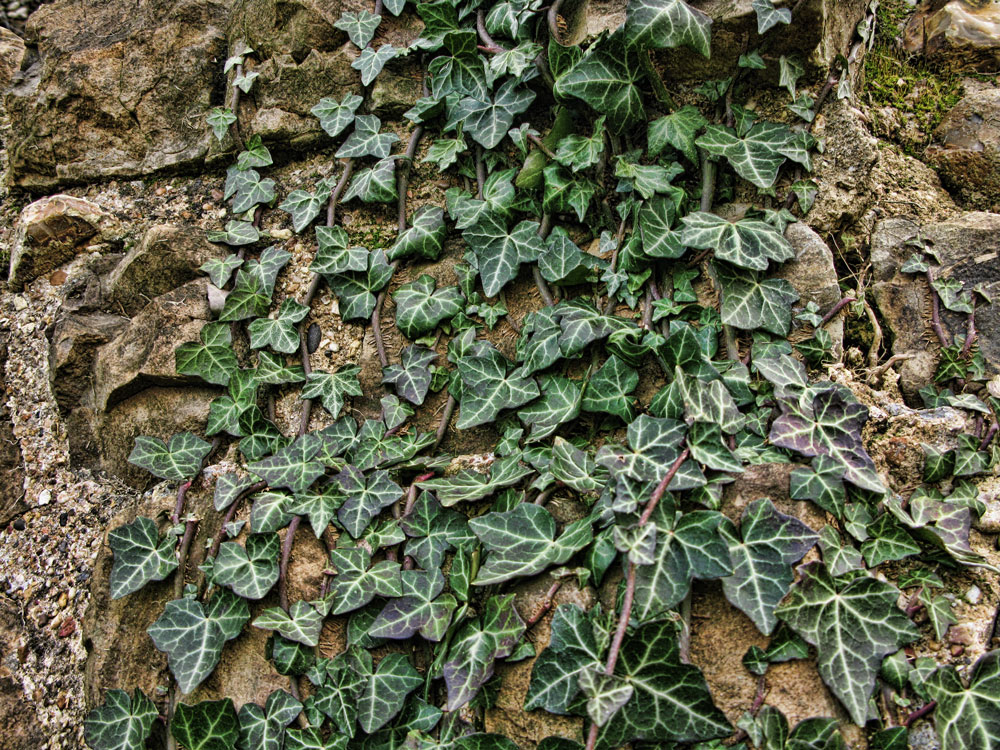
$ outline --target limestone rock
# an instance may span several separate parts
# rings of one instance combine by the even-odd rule
[[[935,142],[926,149],[926,157],[937,169],[945,186],[966,207],[988,210],[1000,207],[1000,90],[990,86],[978,85],[970,80],[966,87],[966,96],[952,109],[935,131]]]
[[[4,386],[0,383],[0,528],[4,527],[27,508],[23,500],[24,475],[19,444],[13,432],[13,423],[7,408],[7,394]],[[0,375],[2,375],[7,358],[7,340],[0,336]]]
[[[46,732],[38,720],[30,698],[24,695],[17,674],[24,650],[29,649],[28,636],[23,627],[23,615],[12,598],[0,597],[0,720],[4,729],[0,734],[0,750],[25,750],[42,747],[46,742]]]
[[[92,201],[61,194],[44,198],[29,205],[22,211],[16,226],[11,255],[9,277],[11,287],[18,291],[25,284],[67,262],[90,245],[120,239],[121,226],[115,217]]]
[[[123,309],[127,315],[135,315],[153,298],[166,293],[199,276],[198,268],[209,259],[223,256],[226,252],[220,246],[207,241],[204,232],[194,227],[183,227],[172,225],[156,225],[147,230],[140,243],[130,250],[111,273],[107,281],[107,297],[112,309]]]
[[[933,62],[951,67],[956,70],[975,71],[987,73],[995,71],[1000,63],[1000,7],[997,3],[981,0],[938,0],[923,5],[909,22],[904,35],[904,45],[909,52],[921,53]]]
[[[110,341],[128,325],[128,319],[106,313],[67,314],[58,320],[51,335],[50,356],[50,371],[54,396],[62,409],[68,409],[77,404],[83,395],[93,388],[92,371],[97,347]]]
[[[789,224],[784,235],[795,251],[795,257],[781,266],[777,275],[789,281],[800,295],[799,306],[813,301],[824,314],[842,298],[831,250],[819,235],[804,222]],[[839,316],[827,324],[826,329],[832,336],[835,351],[840,351],[843,341],[843,317]]]
[[[900,365],[901,387],[905,395],[913,401],[917,390],[932,381],[940,344],[929,326],[931,300],[926,279],[921,274],[903,274],[901,266],[916,250],[907,242],[919,236],[931,244],[941,261],[940,267],[931,267],[935,278],[952,277],[962,282],[968,290],[982,283],[986,293],[992,295],[1000,292],[1000,214],[970,212],[953,219],[921,226],[907,219],[887,219],[877,225],[872,236],[871,257],[874,273],[873,289],[877,306],[892,336],[892,353],[912,355]],[[1000,338],[997,334],[1000,312],[991,305],[979,305],[976,314],[979,345],[991,374],[1000,371]],[[941,320],[950,336],[965,336],[967,317],[949,312],[941,307]]]
[[[199,381],[176,373],[175,348],[185,342],[198,341],[201,327],[211,318],[207,303],[206,279],[197,279],[155,299],[143,309],[117,337],[98,349],[94,367],[94,405],[99,409],[105,409],[145,388],[155,385],[183,385]]]
[[[8,29],[0,27],[0,91],[6,89],[14,76],[20,69],[26,48],[23,39]]]
[[[26,42],[37,50],[37,60],[17,77],[3,99],[12,124],[8,144],[11,182],[28,189],[108,177],[129,177],[198,164],[204,160],[211,135],[204,118],[221,88],[221,61],[227,56],[223,32],[229,0],[152,0],[138,4],[114,0],[61,0],[39,7],[26,26]]]

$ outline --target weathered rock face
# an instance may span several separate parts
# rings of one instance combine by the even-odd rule
[[[992,295],[1000,291],[1000,215],[973,211],[952,220],[920,226],[908,219],[887,219],[877,225],[872,237],[871,256],[874,272],[874,294],[879,310],[892,334],[892,354],[908,354],[911,358],[900,364],[901,389],[910,398],[933,378],[939,344],[930,326],[931,299],[927,282],[922,274],[902,274],[901,266],[916,250],[907,243],[918,236],[931,243],[941,262],[940,267],[931,269],[935,278],[951,277],[962,281],[968,290],[982,283],[985,293]],[[996,333],[1000,318],[1000,310],[984,305],[977,308],[976,319],[980,347],[991,373],[1000,370],[1000,338]],[[941,307],[941,320],[950,336],[965,336],[967,318],[949,312]]]
[[[4,730],[0,734],[0,750],[24,750],[31,747],[42,747],[46,740],[44,729],[39,723],[29,701],[23,694],[19,683],[15,679],[24,651],[29,648],[28,638],[22,626],[22,615],[12,598],[0,597],[0,717],[4,718]]]
[[[97,347],[110,341],[128,325],[129,319],[105,313],[82,313],[66,315],[58,321],[52,334],[50,354],[50,365],[53,381],[53,393],[60,406],[67,410],[78,403],[93,387],[92,370]]]
[[[996,3],[985,0],[939,0],[934,2],[925,3],[909,22],[904,37],[905,45],[908,51],[925,55],[933,61],[958,70],[988,72],[995,71],[1000,60],[1000,8]]]
[[[0,384],[0,528],[4,527],[26,508],[22,500],[23,494],[24,475],[19,447],[13,433],[13,426],[7,407],[7,396],[5,387]],[[7,340],[0,334],[0,373],[4,373],[7,357]]]
[[[993,210],[1000,206],[1000,89],[967,81],[966,95],[945,118],[935,132],[935,142],[928,147],[926,156],[937,168],[945,186],[964,205],[970,208]]]
[[[9,278],[12,288],[19,289],[26,283],[53,270],[89,247],[121,239],[121,226],[114,216],[92,202],[67,195],[54,195],[31,204],[24,209],[16,225],[10,263]]]
[[[211,136],[203,118],[211,105],[221,103],[222,85],[220,60],[225,57],[226,0],[158,0],[136,4],[93,0],[62,0],[41,7],[29,20],[26,39],[35,61],[16,78],[4,101],[12,125],[9,140],[10,180],[18,186],[37,188],[109,177],[133,177],[202,162]]]
[[[5,28],[0,27],[0,91],[7,88],[15,74],[20,68],[26,50],[24,42],[18,35]]]
[[[799,306],[814,302],[824,314],[842,298],[831,250],[818,234],[803,221],[788,225],[785,235],[795,251],[795,257],[780,267],[779,276],[789,281],[800,295]],[[837,317],[827,324],[826,329],[832,336],[835,351],[840,351],[843,341],[843,320]]]

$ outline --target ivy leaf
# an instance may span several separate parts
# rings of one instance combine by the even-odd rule
[[[410,513],[400,520],[400,526],[409,538],[406,544],[405,553],[413,558],[421,568],[428,571],[440,568],[447,550],[473,540],[465,516],[459,513],[444,509],[431,492],[424,491],[419,496]]]
[[[544,375],[538,379],[542,397],[518,411],[518,417],[529,429],[528,443],[539,441],[552,434],[559,426],[576,418],[579,414],[583,391],[580,385],[574,381],[560,376]]]
[[[552,461],[549,468],[556,480],[581,493],[596,492],[602,487],[606,478],[603,472],[599,472],[593,458],[585,451],[577,448],[568,441],[557,436],[553,442]]]
[[[274,200],[275,196],[276,183],[272,178],[263,179],[255,169],[234,171],[232,184],[227,180],[227,193],[234,189],[235,195],[232,205],[232,209],[235,214],[242,214],[260,204],[267,204]]]
[[[353,364],[340,367],[336,373],[329,373],[321,370],[310,372],[306,377],[306,383],[302,391],[302,399],[319,399],[327,411],[336,419],[343,408],[345,396],[361,396],[362,392],[358,377],[361,368]]]
[[[395,58],[399,52],[390,44],[383,44],[377,50],[373,47],[367,46],[361,50],[360,56],[351,63],[351,67],[361,72],[361,81],[364,86],[370,85],[381,72],[387,62]],[[358,121],[366,116],[358,116]]]
[[[898,590],[889,584],[864,576],[848,581],[833,579],[821,563],[810,563],[800,568],[801,578],[774,613],[786,622],[802,637],[817,648],[819,672],[825,683],[846,707],[855,723],[864,724],[868,715],[868,703],[880,665],[884,656],[917,639],[919,634],[911,622],[897,606]]]
[[[368,604],[377,596],[397,597],[402,595],[400,579],[400,563],[384,560],[369,567],[370,556],[364,548],[358,547],[331,551],[331,558],[338,572],[330,587],[330,599],[335,603],[331,614],[337,615],[356,610]]]
[[[389,156],[392,145],[400,139],[395,133],[380,133],[381,121],[376,115],[358,115],[355,120],[355,127],[353,132],[345,141],[335,154],[339,158],[358,158],[366,156],[372,156],[379,159],[384,159]]]
[[[207,233],[208,242],[223,243],[233,246],[247,245],[257,242],[260,236],[256,227],[249,221],[230,220],[226,225],[224,230],[214,230]]]
[[[722,429],[718,423],[696,422],[690,427],[687,437],[688,445],[691,451],[692,458],[713,470],[740,473],[744,471],[741,463],[732,453],[723,441]]]
[[[878,493],[885,492],[874,466],[861,441],[861,431],[868,417],[868,408],[857,402],[846,387],[833,384],[819,384],[805,389],[801,394],[779,396],[778,400],[782,412],[772,425],[769,438],[774,445],[792,450],[807,456],[828,455],[843,467],[845,479],[863,489]]]
[[[325,206],[330,194],[329,188],[324,187],[313,193],[303,190],[293,190],[280,205],[280,209],[290,214],[293,222],[293,230],[297,233],[302,232],[320,213]]]
[[[795,253],[790,244],[779,231],[766,222],[755,219],[744,219],[732,222],[710,213],[695,212],[682,218],[684,228],[681,234],[681,240],[684,245],[698,249],[712,249],[716,258],[723,260],[734,265],[759,271],[767,270],[770,259],[779,263],[792,259]]]
[[[402,597],[390,600],[383,608],[370,627],[369,633],[372,637],[402,640],[410,638],[419,632],[424,639],[434,642],[440,641],[447,631],[453,612],[457,605],[455,597],[450,594],[441,595],[445,581],[439,569],[432,568],[426,571],[408,570],[401,571]]]
[[[171,731],[175,739],[187,750],[233,750],[239,737],[239,724],[237,714],[231,699],[227,698],[221,700],[204,701],[191,705],[181,703],[177,705],[171,727]]]
[[[592,528],[589,520],[583,519],[570,524],[559,538],[555,539],[556,529],[555,521],[550,512],[543,507],[524,502],[510,511],[500,513],[492,512],[471,520],[468,525],[489,552],[473,584],[488,585],[538,573],[550,566],[565,563],[573,553],[590,543],[592,539]]]
[[[899,560],[920,553],[921,549],[902,526],[894,517],[892,513],[886,512],[867,526],[866,530],[870,537],[862,544],[861,551],[868,566],[872,568],[885,562]]]
[[[314,727],[303,729],[290,728],[286,730],[284,750],[346,750],[349,737],[333,731],[324,742],[319,730]]]
[[[241,708],[238,716],[240,725],[240,747],[249,750],[282,750],[286,728],[302,710],[302,703],[284,690],[275,690],[269,696],[263,709],[255,703],[247,702]]]
[[[448,652],[448,656],[442,667],[448,695],[447,711],[455,711],[470,701],[494,673],[494,660],[509,656],[527,628],[514,607],[514,594],[492,597],[487,601],[483,615],[465,624],[457,633]]]
[[[487,96],[467,96],[460,100],[449,117],[447,127],[461,124],[464,132],[469,133],[475,141],[487,149],[493,149],[497,147],[511,127],[515,115],[526,110],[534,100],[536,93],[521,85],[519,79],[511,78],[501,85],[492,99]]]
[[[582,691],[587,698],[586,707],[590,719],[599,726],[605,725],[632,697],[634,690],[633,686],[619,677],[605,674],[602,669],[596,668],[582,670],[578,678]]]
[[[552,623],[549,644],[535,662],[523,709],[527,711],[542,707],[551,713],[564,715],[570,713],[573,700],[579,691],[579,675],[585,670],[602,667],[601,654],[591,618],[575,604],[565,604],[557,607]]]
[[[437,353],[430,349],[416,345],[410,345],[403,350],[400,365],[391,365],[384,369],[382,382],[393,384],[399,396],[418,406],[423,403],[429,391],[432,380],[430,365],[438,357]]]
[[[176,369],[179,374],[197,376],[210,383],[218,385],[227,385],[233,372],[238,369],[238,363],[232,347],[232,340],[229,326],[223,323],[210,322],[203,326],[200,333],[201,344],[190,342],[179,345],[175,352]]]
[[[560,139],[555,154],[555,161],[576,173],[597,164],[604,149],[605,132],[604,127],[605,116],[595,119],[593,135],[589,137],[576,135],[570,135]]]
[[[540,394],[534,379],[522,377],[520,369],[508,374],[509,361],[492,346],[481,355],[467,356],[459,360],[457,370],[462,383],[461,407],[457,427],[463,429],[494,421],[501,410],[522,406]]]
[[[444,212],[442,208],[428,204],[419,208],[413,215],[410,226],[400,234],[386,257],[391,261],[406,257],[419,257],[435,260],[440,256],[447,231],[444,220]]]
[[[519,455],[512,455],[497,459],[493,464],[489,476],[471,469],[464,469],[451,476],[417,482],[419,488],[434,492],[441,504],[447,508],[463,501],[470,502],[490,496],[498,490],[515,484],[533,472],[531,468],[521,465]]]
[[[796,59],[787,57],[783,54],[779,59],[779,85],[786,87],[792,97],[796,97],[796,82],[804,75],[805,71],[804,67]]]
[[[84,734],[87,745],[94,750],[143,750],[146,746],[146,741],[151,732],[153,722],[159,715],[154,703],[137,687],[131,696],[125,690],[115,689],[106,691],[104,703],[89,712],[84,722]]]
[[[372,519],[383,509],[391,505],[402,495],[402,489],[390,479],[387,471],[377,471],[366,477],[355,466],[348,466],[335,477],[347,498],[338,512],[338,520],[354,539],[360,538]]]
[[[157,526],[153,520],[139,516],[134,522],[115,528],[109,535],[109,544],[115,557],[110,577],[110,591],[112,599],[119,599],[140,589],[151,581],[163,581],[178,565],[174,554],[177,541],[177,537],[169,535],[160,540]]]
[[[331,287],[339,299],[341,317],[345,320],[360,319],[370,319],[375,306],[376,299],[375,294],[387,285],[393,274],[393,269],[386,261],[384,253],[380,250],[369,253],[367,260],[367,268],[363,271],[350,271],[336,276],[330,279]]]
[[[487,78],[486,64],[477,50],[477,35],[471,28],[446,32],[442,38],[443,44],[448,53],[434,58],[427,68],[431,97],[438,101],[451,94],[456,94],[482,99],[487,97],[489,89]]]
[[[681,514],[673,502],[665,502],[663,498],[649,520],[656,530],[656,549],[652,564],[637,566],[636,577],[634,615],[641,623],[662,615],[686,597],[693,579],[713,579],[728,575],[732,570],[726,543],[717,531],[724,517],[716,511],[694,511]]]
[[[328,97],[322,98],[317,105],[312,108],[311,113],[319,119],[321,127],[325,130],[330,137],[336,137],[355,120],[355,112],[364,100],[361,96],[349,92],[344,95],[340,102]]]
[[[237,121],[237,116],[233,113],[231,109],[222,107],[214,107],[209,113],[206,119],[211,128],[216,139],[222,141],[225,137],[231,124]]]
[[[254,600],[263,598],[278,580],[278,560],[280,549],[279,537],[273,533],[266,534],[253,534],[247,538],[245,548],[236,542],[226,542],[221,545],[213,566],[212,573],[215,582],[228,587],[235,593],[244,598]]]
[[[710,739],[731,734],[731,727],[720,710],[715,707],[703,676],[697,667],[681,663],[674,624],[665,621],[643,625],[624,641],[614,673],[634,686],[634,696],[614,717],[599,736],[598,747],[619,747],[634,740],[687,742]]]
[[[364,9],[356,13],[352,12],[343,12],[337,21],[333,24],[335,28],[345,31],[352,42],[361,49],[365,48],[373,38],[376,30],[381,22],[381,17]]]
[[[758,34],[762,35],[778,24],[790,24],[792,20],[792,13],[790,9],[786,8],[775,9],[774,0],[753,0],[751,5],[757,16]]]
[[[626,11],[625,33],[630,43],[636,47],[660,49],[687,46],[708,58],[710,54],[711,34],[710,30],[712,19],[706,14],[694,9],[683,0],[629,0]]]
[[[819,455],[813,458],[811,468],[801,467],[794,469],[790,476],[790,495],[792,499],[810,500],[839,519],[843,519],[846,493],[842,479],[844,472],[838,461],[827,455]]]
[[[584,390],[581,406],[584,411],[609,413],[620,417],[627,422],[631,422],[635,417],[635,408],[632,400],[629,396],[637,387],[639,379],[638,372],[618,356],[611,355],[589,381]]]
[[[580,99],[607,118],[608,124],[614,132],[619,134],[645,117],[642,96],[635,82],[635,71],[629,69],[624,61],[610,52],[591,47],[578,62],[556,80],[553,91],[557,97],[572,97]]]
[[[130,463],[148,471],[158,478],[177,481],[193,478],[200,469],[203,461],[211,450],[211,445],[188,431],[173,435],[168,444],[158,438],[143,436],[138,436],[128,459]]]
[[[341,200],[345,203],[356,197],[360,197],[363,202],[370,203],[376,202],[389,203],[397,200],[397,190],[395,176],[395,157],[388,157],[382,159],[371,167],[357,171],[349,186]]]
[[[252,348],[258,348],[270,347],[276,351],[289,354],[299,351],[300,337],[296,325],[309,314],[310,308],[297,302],[293,299],[286,299],[280,307],[276,318],[259,318],[251,322],[248,327],[248,331]]]
[[[325,466],[316,458],[322,448],[322,440],[313,432],[297,437],[294,441],[271,456],[251,464],[246,468],[263,479],[272,487],[285,487],[295,492],[300,492],[306,489],[317,479],[325,473]]]
[[[1000,650],[994,650],[982,656],[971,669],[969,682],[967,688],[953,665],[941,666],[927,679],[926,688],[931,697],[937,702],[934,718],[935,727],[943,747],[967,750],[987,750],[996,746],[1000,740]]]
[[[269,352],[261,351],[258,355],[258,366],[256,370],[256,377],[259,384],[280,385],[305,381],[304,369],[299,365],[287,366],[282,358]]]
[[[557,164],[553,163],[546,166],[543,171],[544,187],[542,202],[543,211],[555,214],[567,213],[571,211],[575,212],[579,220],[583,221],[598,187],[589,180],[574,178],[569,171]]]
[[[474,226],[463,232],[463,237],[476,257],[485,296],[494,297],[507,283],[515,278],[521,263],[534,262],[544,250],[544,244],[538,234],[539,223],[526,220],[517,224],[512,231],[508,231],[506,219],[496,212],[487,211]]]
[[[221,288],[227,284],[233,273],[236,270],[243,264],[243,259],[234,254],[230,254],[225,259],[213,258],[208,261],[198,268],[208,274],[211,281],[214,286]]]
[[[648,149],[650,157],[658,157],[668,144],[685,155],[691,163],[698,164],[699,160],[695,141],[697,133],[709,123],[696,107],[689,105],[679,109],[673,113],[650,122],[648,126]]]
[[[369,253],[364,247],[350,246],[347,234],[341,227],[320,227],[316,228],[318,247],[315,258],[310,267],[311,271],[330,277],[350,271],[363,271],[367,269]]]
[[[787,157],[782,153],[786,148],[790,134],[787,126],[779,123],[759,122],[754,125],[742,139],[730,128],[718,125],[708,125],[704,134],[696,140],[697,145],[711,155],[725,157],[738,175],[760,188],[765,189],[772,187],[777,179],[778,171]]]
[[[823,559],[827,568],[834,577],[842,576],[851,571],[864,569],[864,562],[860,552],[850,545],[844,545],[838,532],[831,526],[827,525],[822,528],[819,535],[819,544]]]
[[[326,665],[324,678],[315,695],[315,708],[333,721],[339,731],[346,738],[354,735],[357,715],[357,697],[365,682],[364,678],[348,665],[346,653],[336,657]]]
[[[300,600],[293,603],[287,613],[279,607],[272,607],[265,610],[254,620],[253,626],[263,629],[276,631],[285,638],[310,647],[314,647],[318,645],[320,631],[322,627],[323,615],[311,603]]]
[[[250,616],[246,601],[225,589],[219,589],[206,606],[194,599],[184,598],[169,601],[161,615],[147,630],[157,649],[167,654],[168,663],[182,694],[188,694],[210,675],[218,662],[224,643],[236,637]]]
[[[798,293],[786,279],[763,279],[757,272],[748,272],[723,263],[716,264],[718,278],[722,289],[721,316],[723,323],[745,330],[760,328],[780,336],[787,335],[791,322],[791,304],[799,299]]]
[[[742,515],[739,531],[728,519],[721,522],[720,531],[728,546],[734,574],[722,579],[724,593],[728,601],[746,614],[763,634],[770,634],[776,626],[775,608],[789,590],[793,580],[792,565],[800,560],[817,542],[818,536],[813,530],[795,518],[778,512],[767,498],[757,500],[747,506]]]
[[[443,321],[453,317],[463,308],[464,298],[456,285],[435,291],[436,285],[435,279],[427,274],[423,274],[414,281],[403,285],[392,295],[397,307],[396,314],[396,325],[405,336],[412,340],[432,331]]]
[[[240,153],[237,158],[237,167],[241,170],[269,166],[273,163],[273,159],[268,149],[263,144],[260,136],[255,134],[247,141],[245,150]],[[255,72],[250,80],[251,85],[257,75]]]
[[[367,680],[358,697],[358,720],[363,730],[370,734],[378,730],[399,713],[402,708],[408,694],[423,684],[423,678],[411,664],[406,656],[398,653],[386,655],[380,662],[376,670],[372,671],[370,665],[371,655],[363,651],[363,658],[367,657]]]
[[[652,417],[644,414],[639,416],[629,424],[627,435],[630,451],[613,446],[603,446],[597,453],[596,460],[598,464],[607,468],[615,477],[620,473],[635,480],[659,482],[679,456],[685,435],[684,424],[674,419]],[[667,489],[677,489],[672,481]]]

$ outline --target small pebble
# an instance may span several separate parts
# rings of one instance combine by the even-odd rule
[[[950,652],[953,657],[957,657],[961,656],[964,652],[964,647],[960,645],[955,645],[951,647]]]
[[[318,324],[314,323],[309,326],[307,333],[307,349],[310,354],[314,353],[319,346],[321,337],[321,330]]]
[[[26,527],[25,521],[21,518],[17,518],[13,523],[13,528],[18,531],[23,531]]]
[[[965,597],[966,601],[973,605],[978,604],[982,596],[982,590],[978,586],[974,585],[966,592]]]

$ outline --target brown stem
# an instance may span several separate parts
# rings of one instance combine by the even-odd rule
[[[1000,426],[994,419],[991,423],[979,446],[979,451],[985,451],[989,446],[996,434]]]
[[[644,303],[642,321],[642,327],[651,332],[652,328],[653,302],[651,289],[647,288]]]
[[[476,17],[476,26],[478,35],[482,43],[481,50],[495,54],[506,52],[507,50],[493,40],[485,26],[484,10],[478,9]]]
[[[551,609],[553,605],[555,596],[562,585],[562,579],[555,581],[546,593],[542,601],[541,606],[537,612],[525,621],[525,625],[529,629],[539,622]]]
[[[281,553],[278,584],[279,588],[279,603],[283,610],[288,611],[289,607],[287,588],[287,571],[291,552],[294,542],[294,536],[301,522],[301,516],[295,515],[289,523],[283,543]]]
[[[827,324],[839,311],[849,304],[855,302],[857,298],[851,297],[845,297],[836,303],[822,318],[817,328],[821,328]]]
[[[947,335],[944,330],[940,320],[939,299],[937,292],[933,285],[933,279],[929,268],[926,273],[932,304],[931,324],[942,348],[947,348],[949,344]]]
[[[411,133],[406,151],[400,159],[403,164],[397,164],[398,220],[398,232],[404,232],[407,227],[407,219],[406,204],[409,173],[413,163],[419,143],[424,131],[423,125],[418,125]]]
[[[477,199],[483,200],[484,189],[486,178],[486,170],[485,163],[483,159],[483,147],[477,144],[475,150],[475,166],[477,185]]]
[[[453,395],[449,393],[436,433],[436,438],[431,452],[436,452],[444,438],[452,415],[457,404],[457,401]]]
[[[558,487],[554,483],[553,485],[539,493],[534,500],[533,504],[541,506],[541,505],[545,505],[548,500]]]
[[[689,456],[690,450],[686,447],[683,452],[678,456],[665,476],[656,488],[639,520],[639,526],[645,525],[648,521],[665,492],[667,486],[674,477],[682,464]]]
[[[918,720],[924,717],[933,711],[937,704],[936,701],[933,700],[908,715],[904,722],[904,726],[908,728]]]
[[[385,350],[381,329],[380,312],[387,292],[387,288],[381,291],[376,299],[376,303],[371,316],[371,324],[378,354],[380,362],[383,368],[388,367],[388,359]],[[399,265],[399,259],[395,259],[389,266],[394,274]]]
[[[237,511],[239,503],[246,497],[266,489],[268,485],[266,481],[259,481],[239,493],[230,505],[223,518],[221,526],[214,539],[207,557],[214,557],[218,551],[226,532],[225,527],[231,522]]]
[[[536,135],[532,133],[528,133],[528,139],[544,154],[550,159],[555,160],[555,153]]]
[[[353,159],[348,158],[343,160],[344,170],[342,174],[330,196],[327,209],[326,226],[334,226],[336,215],[336,207],[347,185],[353,170]]]
[[[962,360],[968,359],[972,347],[978,335],[975,324],[975,299],[973,299],[972,310],[968,317],[966,338],[962,350]]]

